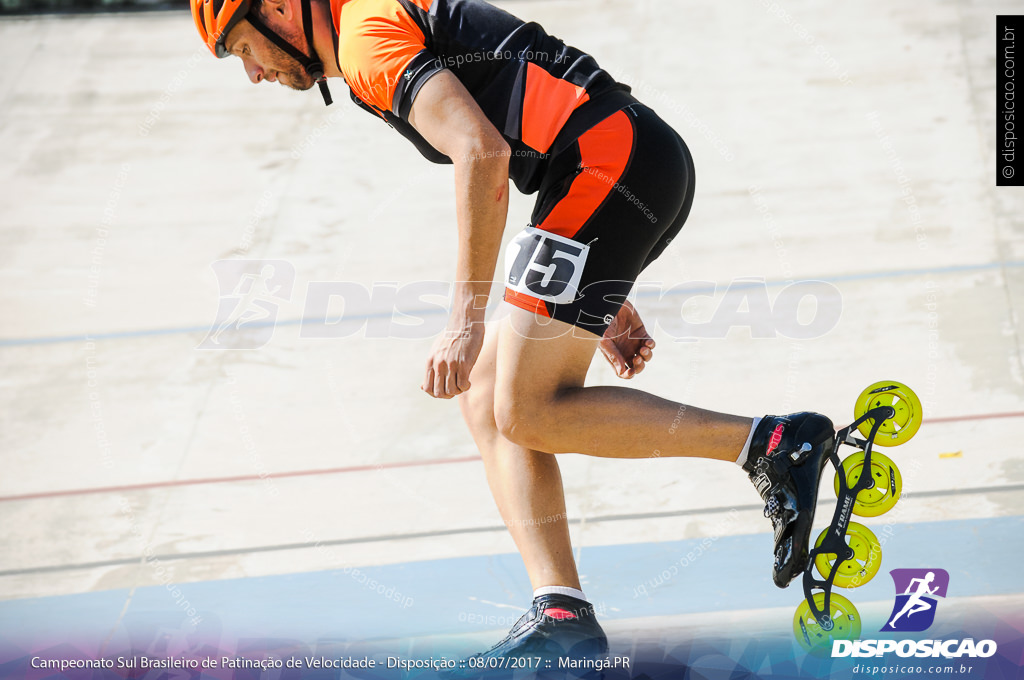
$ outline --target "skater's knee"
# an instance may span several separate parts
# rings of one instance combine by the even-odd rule
[[[504,438],[520,446],[533,450],[550,452],[549,447],[551,429],[548,423],[548,416],[546,409],[514,399],[505,399],[497,398],[494,407],[494,417],[499,431]]]
[[[478,386],[474,384],[471,389],[461,395],[458,400],[463,417],[470,430],[474,432],[495,429],[494,396],[493,389],[486,385]]]

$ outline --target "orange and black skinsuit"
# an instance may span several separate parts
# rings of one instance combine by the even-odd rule
[[[409,111],[422,85],[445,68],[459,79],[510,146],[509,176],[523,194],[539,192],[530,226],[514,240],[506,256],[506,302],[602,335],[630,290],[640,271],[659,255],[683,225],[693,198],[693,164],[680,136],[597,65],[593,57],[547,34],[539,25],[523,21],[481,0],[330,0],[338,44],[338,65],[350,88],[353,101],[387,121],[432,162],[451,163],[408,124]]]

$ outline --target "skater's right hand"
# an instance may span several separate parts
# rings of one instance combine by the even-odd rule
[[[478,321],[468,320],[456,314],[449,321],[448,329],[435,342],[426,364],[425,375],[420,388],[432,397],[443,399],[450,399],[469,390],[471,386],[469,377],[482,349],[485,327],[482,318]]]
[[[601,352],[620,378],[629,379],[643,371],[647,362],[652,361],[655,342],[649,335],[638,313],[631,303],[626,301],[600,341]]]

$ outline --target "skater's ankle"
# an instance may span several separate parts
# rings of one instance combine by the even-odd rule
[[[749,456],[751,443],[758,425],[761,421],[763,419],[759,417],[753,419],[749,434],[742,448],[738,457],[735,462],[742,468],[747,461]]]
[[[546,595],[564,595],[589,603],[583,591],[576,588],[565,586],[543,586],[534,590],[533,595],[534,599]]]

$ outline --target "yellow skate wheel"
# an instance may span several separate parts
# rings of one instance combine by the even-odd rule
[[[854,588],[865,584],[875,576],[880,568],[882,555],[880,542],[869,528],[856,522],[849,522],[846,539],[854,554],[853,559],[841,562],[833,582],[835,586],[846,588]],[[815,560],[816,569],[823,578],[827,579],[838,559],[834,553],[819,553]],[[830,528],[826,528],[819,536],[816,542],[816,547],[820,547]]]
[[[830,598],[831,611],[827,613],[831,616],[832,625],[830,631],[820,624],[814,617],[806,600],[799,605],[794,616],[794,634],[799,644],[807,651],[828,651],[831,647],[831,640],[853,640],[859,638],[861,631],[861,622],[859,613],[850,601],[833,592]],[[824,603],[824,592],[818,592],[813,595],[815,605],[820,609]]]
[[[902,479],[899,470],[890,458],[876,451],[872,451],[870,474],[874,485],[858,493],[854,503],[853,514],[864,517],[875,517],[890,511],[899,499],[902,489]],[[856,452],[842,461],[842,468],[845,472],[848,487],[853,488],[860,479],[863,472],[865,456],[864,452]],[[840,487],[839,471],[834,477],[834,488],[838,497]]]
[[[891,406],[896,412],[894,417],[885,420],[879,429],[875,442],[879,446],[895,446],[909,441],[917,432],[921,425],[923,419],[921,402],[915,393],[904,384],[893,381],[881,381],[871,385],[862,392],[855,403],[854,418],[859,418],[870,410],[880,406]],[[872,420],[868,420],[858,426],[858,430],[863,436],[868,437],[872,426]]]

